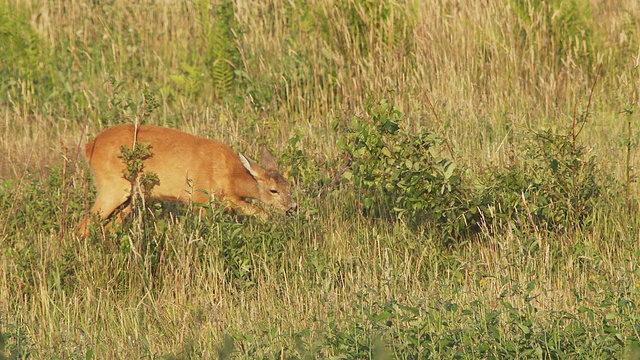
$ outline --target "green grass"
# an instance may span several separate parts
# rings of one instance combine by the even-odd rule
[[[607,4],[549,1],[516,1],[464,3],[348,0],[243,2],[138,3],[118,0],[106,3],[0,1],[0,177],[0,358],[149,358],[172,359],[205,358],[403,358],[640,358],[640,226],[636,177],[638,120],[640,14],[633,0]],[[138,119],[221,140],[250,157],[264,144],[273,149],[295,186],[299,212],[291,218],[272,212],[269,222],[226,214],[213,207],[205,214],[193,213],[189,207],[156,203],[109,234],[96,227],[86,240],[72,233],[95,196],[90,177],[79,153],[82,144],[105,127]]]

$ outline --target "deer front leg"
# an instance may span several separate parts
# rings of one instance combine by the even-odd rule
[[[238,214],[242,215],[255,216],[259,217],[264,220],[268,219],[267,213],[261,208],[241,199],[229,199],[229,204],[226,208],[226,210],[235,210]]]

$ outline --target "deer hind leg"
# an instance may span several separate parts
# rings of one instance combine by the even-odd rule
[[[100,219],[105,220],[112,216],[117,209],[125,204],[126,206],[121,210],[119,218],[116,222],[120,221],[124,215],[128,214],[131,210],[131,204],[126,204],[126,203],[130,201],[130,190],[127,189],[127,186],[131,187],[128,182],[118,183],[107,188],[100,189],[94,204],[89,212],[78,225],[76,232],[79,236],[86,237],[88,234],[88,228],[92,215],[98,215]],[[110,225],[108,222],[107,227]]]

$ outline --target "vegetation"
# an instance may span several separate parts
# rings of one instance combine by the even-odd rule
[[[226,0],[185,2],[85,2],[0,0],[0,200],[0,359],[123,358],[333,358],[337,359],[506,358],[640,358],[640,223],[636,175],[640,74],[640,12],[635,1],[601,2],[519,0],[480,2],[349,0],[235,2]],[[271,211],[269,221],[226,214],[216,203],[203,204],[207,211],[144,199],[160,179],[144,171],[143,159],[154,151],[145,144],[121,150],[133,188],[141,188],[131,217],[108,232],[95,224],[86,240],[73,233],[95,197],[91,177],[79,151],[87,140],[109,125],[133,122],[162,125],[221,140],[249,156],[265,145],[274,150],[297,190],[298,213],[290,217]]]

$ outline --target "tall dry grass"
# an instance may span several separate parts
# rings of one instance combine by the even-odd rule
[[[329,163],[342,155],[334,125],[364,112],[369,102],[385,98],[405,112],[409,129],[433,128],[450,141],[460,162],[475,171],[509,163],[527,129],[544,127],[571,128],[575,110],[584,111],[594,81],[593,105],[579,141],[593,150],[612,180],[625,181],[625,107],[638,109],[640,8],[634,0],[574,5],[584,11],[559,23],[538,2],[455,2],[442,0],[373,2],[324,0],[308,4],[302,1],[234,2],[239,36],[234,40],[242,56],[235,69],[246,77],[244,88],[257,88],[227,99],[219,96],[211,84],[203,56],[209,46],[206,34],[217,2],[155,2],[9,1],[8,8],[27,8],[31,23],[45,43],[43,56],[55,84],[53,93],[38,97],[27,84],[16,86],[0,104],[3,119],[0,123],[0,191],[6,194],[1,213],[7,220],[0,237],[0,332],[11,334],[11,345],[23,340],[24,357],[47,358],[217,357],[232,334],[239,357],[302,357],[295,339],[302,339],[310,351],[332,334],[351,334],[369,310],[381,309],[390,301],[414,305],[433,319],[423,331],[436,334],[468,319],[461,309],[474,310],[479,323],[495,312],[505,312],[505,300],[543,328],[560,313],[582,314],[582,307],[604,306],[611,292],[637,289],[626,296],[637,301],[638,216],[616,217],[619,204],[603,204],[592,231],[563,234],[527,233],[517,228],[445,249],[432,233],[411,232],[400,223],[377,222],[360,215],[355,195],[338,192],[304,201],[310,208],[293,220],[276,218],[272,227],[250,220],[240,224],[211,215],[203,219],[160,217],[146,234],[132,232],[120,239],[82,241],[71,234],[72,222],[82,214],[85,170],[77,161],[77,145],[111,122],[140,119],[142,94],[147,85],[157,90],[160,108],[144,120],[224,140],[237,149],[256,154],[260,142],[283,154],[291,137],[301,134],[298,147],[317,163]],[[227,239],[239,239],[240,265],[229,261]],[[505,315],[496,325],[508,336],[512,324]],[[118,98],[137,106],[120,108],[112,100]],[[339,353],[323,347],[317,358]],[[108,116],[114,109],[125,116],[114,120]],[[111,77],[125,84],[117,88]]]

